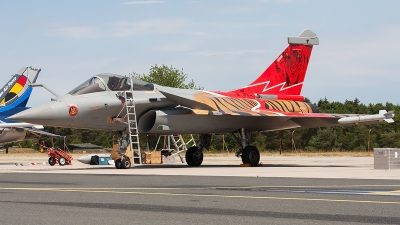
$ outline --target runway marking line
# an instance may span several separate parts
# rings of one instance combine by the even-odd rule
[[[380,185],[332,185],[320,186],[316,185],[294,186],[282,186],[278,185],[260,186],[248,186],[238,187],[234,186],[224,187],[213,187],[216,188],[240,188],[244,189],[249,188],[332,188],[337,187],[341,188],[346,187],[400,187],[400,184],[388,185],[384,185],[378,184]]]
[[[400,190],[392,190],[394,191],[390,191],[376,192],[372,192],[368,194],[372,195],[380,195],[395,196],[400,196]]]
[[[226,195],[204,194],[175,193],[145,192],[136,192],[128,191],[124,192],[120,191],[113,191],[102,188],[95,190],[92,188],[31,188],[0,188],[0,190],[15,190],[38,191],[47,191],[70,192],[75,192],[98,193],[103,193],[126,194],[149,195],[174,196],[178,196],[201,197],[206,197],[229,198],[258,199],[286,200],[311,201],[334,202],[360,203],[386,204],[400,205],[400,202],[379,201],[363,200],[338,199],[308,198],[281,197],[261,196],[246,196]],[[178,189],[184,189],[182,188],[175,188]],[[113,189],[112,187],[108,189]],[[138,187],[134,189],[139,189]],[[119,189],[125,189],[121,188]],[[172,188],[170,189],[176,189]],[[130,188],[125,188],[126,189]]]

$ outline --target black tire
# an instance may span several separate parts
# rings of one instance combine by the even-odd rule
[[[121,169],[121,159],[117,159],[115,162],[115,165],[116,169]]]
[[[97,155],[95,155],[91,157],[90,165],[99,165],[99,156]]]
[[[244,148],[242,152],[242,160],[243,164],[249,164],[253,167],[258,166],[260,159],[260,155],[259,151],[256,147],[252,146],[248,146]]]
[[[60,157],[58,160],[58,162],[60,166],[64,166],[66,163],[66,159],[64,157]]]
[[[52,157],[51,156],[48,160],[49,165],[54,166],[56,163],[56,159]]]
[[[185,155],[186,163],[190,166],[199,166],[202,164],[203,160],[203,153],[197,146],[193,146],[188,149],[187,150]]]
[[[129,158],[126,158],[122,160],[121,163],[121,168],[124,169],[129,169],[131,167],[131,163]]]

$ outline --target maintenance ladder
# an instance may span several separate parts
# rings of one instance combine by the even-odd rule
[[[139,134],[137,126],[137,120],[135,104],[133,96],[133,91],[132,86],[131,84],[131,90],[127,91],[124,91],[125,102],[126,110],[126,117],[128,126],[129,138],[129,142],[132,153],[132,165],[138,164],[136,163],[137,161],[140,166],[142,164],[141,157],[140,145],[139,140]],[[132,80],[131,83],[132,84]]]
[[[188,147],[186,146],[190,145],[190,147],[196,145],[193,135],[190,134],[190,138],[186,143],[183,137],[179,134],[180,135],[160,135],[157,141],[155,149],[156,150],[162,136],[163,137],[168,137],[168,147],[170,150],[169,141],[170,140],[171,140],[175,148],[174,147],[173,155],[177,155],[179,156],[182,163],[185,163],[184,158],[180,153],[187,151]],[[191,145],[189,144],[192,143]]]

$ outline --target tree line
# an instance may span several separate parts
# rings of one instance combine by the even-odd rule
[[[372,125],[354,125],[333,127],[315,128],[299,128],[281,131],[260,132],[254,135],[254,141],[259,149],[263,149],[269,151],[280,149],[287,151],[307,151],[311,152],[320,151],[371,151],[375,148],[381,148],[388,147],[393,148],[400,147],[400,133],[398,133],[398,127],[396,119],[394,123],[388,123],[384,122]],[[344,114],[348,113],[363,114],[378,114],[379,110],[383,110],[399,112],[400,106],[389,103],[384,104],[380,103],[367,105],[360,103],[359,99],[347,100],[343,103],[339,102],[330,102],[326,98],[318,100],[317,105],[322,113],[337,113]]]
[[[251,139],[251,144],[256,146],[261,151],[278,151],[276,150],[313,152],[320,151],[372,151],[373,148],[384,147],[388,147],[393,148],[400,147],[400,134],[398,131],[398,126],[395,117],[395,122],[390,124],[385,122],[373,125],[353,125],[336,127],[316,128],[300,128],[278,131],[269,131],[253,132]],[[49,146],[56,146],[63,147],[64,141],[68,144],[81,143],[90,143],[110,148],[116,143],[120,135],[118,132],[112,132],[97,130],[71,129],[67,128],[45,127],[45,131],[65,136],[65,139],[43,137],[33,140],[26,140],[17,144],[21,147],[32,147],[37,148],[36,143],[42,140]],[[379,110],[383,110],[400,112],[400,106],[389,103],[366,104],[361,103],[359,99],[347,100],[344,103],[340,102],[330,101],[325,98],[320,100],[316,103],[321,113],[360,114],[378,114]],[[163,65],[160,66],[156,65],[151,67],[149,74],[139,74],[135,72],[130,74],[134,77],[149,82],[155,83],[166,86],[193,89],[204,89],[201,87],[196,86],[193,80],[186,84],[185,82],[187,75],[181,70]],[[239,148],[229,135],[213,135],[210,148],[211,151],[235,151]],[[140,135],[141,149],[154,149],[158,140],[159,136],[153,135]],[[195,140],[198,135],[194,135]],[[162,143],[157,146],[162,147]]]
[[[371,151],[375,148],[382,148],[386,147],[395,148],[400,148],[400,136],[398,124],[395,117],[395,122],[390,124],[385,122],[372,125],[354,125],[334,127],[314,128],[300,128],[278,131],[269,131],[253,132],[251,139],[251,143],[257,147],[260,151],[272,151],[283,150],[287,152],[294,151],[316,152],[317,151]],[[46,131],[66,136],[65,142],[69,144],[78,143],[90,143],[110,148],[116,143],[120,134],[117,132],[112,132],[97,130],[74,129],[51,127],[44,127]],[[380,110],[384,109],[388,111],[393,110],[400,113],[400,106],[389,103],[383,104],[370,104],[366,105],[362,103],[357,99],[352,100],[347,100],[343,103],[339,102],[330,102],[326,98],[318,101],[317,105],[322,113],[342,113],[377,114]],[[239,148],[229,135],[213,135],[211,143],[210,150],[215,151],[234,151]],[[52,140],[48,137],[42,137],[37,140],[28,140],[18,144],[22,147],[30,147],[40,140],[44,140],[50,147],[53,141],[56,146],[63,146],[64,139],[55,138]],[[158,140],[158,135],[140,135],[141,149],[154,149]],[[162,139],[158,146],[161,147],[163,144]],[[195,140],[198,135],[194,135]]]

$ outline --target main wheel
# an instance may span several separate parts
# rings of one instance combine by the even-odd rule
[[[126,158],[122,160],[121,163],[121,168],[123,169],[127,169],[131,167],[131,163],[129,158]]]
[[[60,157],[58,160],[58,162],[60,166],[64,166],[66,163],[66,159],[64,157]]]
[[[197,146],[193,146],[188,149],[187,150],[185,155],[186,163],[190,166],[199,166],[202,164],[203,158],[203,153]]]
[[[115,162],[115,166],[117,169],[121,169],[121,159],[117,159]]]
[[[260,160],[260,155],[259,151],[256,147],[252,146],[248,146],[244,148],[242,152],[242,162],[245,164],[249,164],[253,167],[258,165]]]
[[[48,159],[49,165],[54,166],[56,163],[56,159],[52,157],[51,157]]]

